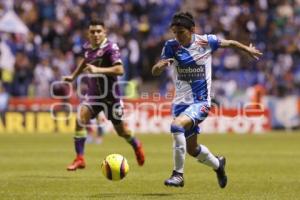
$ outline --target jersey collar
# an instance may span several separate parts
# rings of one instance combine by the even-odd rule
[[[185,48],[189,48],[195,40],[195,34],[192,34],[191,42],[187,45],[183,46],[185,45],[181,45]]]
[[[101,48],[105,46],[108,40],[106,39],[108,38],[103,38],[105,39],[101,42],[100,47]]]
[[[92,49],[101,48],[105,47],[108,40],[106,39],[108,38],[104,38],[102,42],[101,42],[99,46],[95,46],[94,48],[91,44]]]

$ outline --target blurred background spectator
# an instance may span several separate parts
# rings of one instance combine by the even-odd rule
[[[172,37],[169,31],[169,23],[173,14],[180,10],[188,10],[194,14],[197,25],[197,32],[201,34],[216,33],[220,38],[235,39],[247,44],[251,42],[265,53],[259,62],[255,62],[246,55],[229,49],[216,51],[213,60],[213,82],[214,96],[217,101],[223,101],[231,104],[244,101],[247,96],[246,92],[248,88],[260,85],[265,89],[265,94],[282,97],[293,94],[300,95],[300,0],[252,0],[248,1],[238,0],[203,0],[199,1],[187,0],[29,0],[9,1],[1,1],[0,10],[0,19],[12,8],[30,31],[26,37],[22,34],[1,32],[0,60],[1,78],[5,90],[12,96],[31,96],[46,97],[50,95],[49,88],[52,81],[57,80],[57,76],[69,74],[74,68],[77,58],[80,54],[82,45],[86,38],[86,26],[91,18],[96,16],[104,19],[109,31],[109,38],[119,44],[126,70],[123,80],[132,81],[137,87],[138,93],[159,91],[163,95],[167,95],[171,91],[169,73],[165,73],[162,77],[155,79],[151,75],[151,67],[158,59],[164,41]]]
[[[5,89],[2,84],[2,82],[0,82],[0,117],[2,117],[2,113],[3,114],[7,111],[9,98],[9,94],[5,91]]]

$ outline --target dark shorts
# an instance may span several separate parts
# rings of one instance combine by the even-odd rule
[[[123,104],[121,100],[118,100],[114,101],[85,101],[81,104],[87,106],[90,110],[92,114],[92,119],[96,117],[101,112],[103,112],[108,120],[109,120],[114,124],[112,125],[117,125],[121,123],[122,122],[123,112]]]

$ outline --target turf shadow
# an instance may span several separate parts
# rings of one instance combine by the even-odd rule
[[[24,178],[39,179],[43,178],[52,179],[72,179],[72,177],[62,176],[51,176],[37,175],[24,175],[19,177]]]
[[[139,197],[137,196],[144,197],[158,197],[171,196],[175,194],[169,193],[144,193],[140,194],[126,193],[105,193],[103,194],[97,194],[89,196],[89,198],[113,198],[125,196],[130,197],[130,196],[135,197]]]

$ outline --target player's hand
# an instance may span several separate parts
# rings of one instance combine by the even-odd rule
[[[62,76],[62,80],[68,82],[72,82],[74,80],[73,76],[69,75],[70,76]]]
[[[259,60],[259,57],[263,55],[264,54],[257,49],[256,48],[256,47],[252,45],[252,43],[250,43],[250,45],[248,47],[247,52],[248,52],[250,56],[257,60]]]
[[[153,67],[152,69],[152,73],[155,77],[156,76],[160,75],[165,68],[171,65],[174,61],[174,59],[172,58],[168,59],[162,59],[157,62]]]
[[[170,66],[174,61],[174,59],[172,58],[168,58],[170,59],[162,59],[155,65],[159,68],[162,68]]]
[[[84,71],[92,74],[99,73],[98,70],[99,69],[95,66],[90,64],[86,64],[86,68],[85,66]]]

